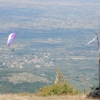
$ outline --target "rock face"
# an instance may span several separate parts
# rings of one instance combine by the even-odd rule
[[[89,93],[88,97],[89,96],[90,97],[99,97],[100,99],[100,89],[98,88],[96,88],[93,92]]]

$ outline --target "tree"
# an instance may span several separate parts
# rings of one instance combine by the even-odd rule
[[[57,69],[56,71],[56,75],[55,84],[59,83],[63,83],[66,82],[66,78],[64,76],[60,71],[60,69]]]

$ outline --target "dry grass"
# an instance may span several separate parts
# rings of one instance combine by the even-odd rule
[[[18,94],[20,95],[16,94],[3,94],[5,95],[0,95],[0,100],[100,100],[100,99],[98,99],[86,98],[86,95],[80,95],[72,96],[68,95],[64,96],[56,96],[42,97],[38,97],[32,94],[27,94],[29,95],[25,94]]]

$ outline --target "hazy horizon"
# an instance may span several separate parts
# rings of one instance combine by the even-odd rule
[[[13,32],[17,30],[28,30],[26,29],[33,30],[42,30],[61,29],[88,29],[99,30],[100,22],[100,1],[96,0],[89,0],[88,2],[83,0],[77,0],[79,1],[73,0],[61,0],[63,1],[57,0],[42,0],[44,1],[38,0],[32,0],[34,1],[28,0],[19,0],[21,1],[15,0],[11,1],[5,0],[0,0],[0,16],[1,14],[0,23],[0,31],[5,32],[10,30]]]

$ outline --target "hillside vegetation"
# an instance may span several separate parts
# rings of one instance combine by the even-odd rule
[[[56,70],[57,76],[56,74],[55,84],[49,85],[51,86],[46,86],[42,88],[40,88],[40,90],[35,94],[41,96],[45,96],[58,95],[64,95],[69,94],[74,95],[79,93],[79,91],[75,89],[74,88],[74,87],[70,85],[66,79],[60,71],[59,69]]]
[[[39,92],[35,95],[45,96],[58,95],[62,95],[65,94],[63,95],[68,94],[74,95],[80,93],[71,86],[67,83],[59,83],[49,86],[47,86],[39,90]]]
[[[56,77],[55,84],[49,85],[42,88],[40,88],[40,90],[35,93],[36,94],[24,92],[13,94],[12,93],[2,94],[0,96],[0,100],[91,100],[94,98],[88,98],[87,94],[85,93],[82,94],[72,86],[71,86],[63,75],[60,71],[58,68],[56,72],[57,73]],[[97,99],[95,100],[100,100],[100,99],[95,98]]]

